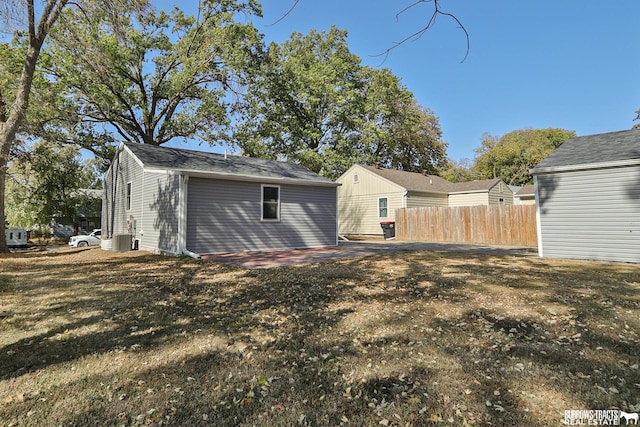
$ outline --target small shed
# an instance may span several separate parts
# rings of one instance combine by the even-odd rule
[[[5,228],[6,243],[8,247],[24,247],[28,245],[28,233],[26,229],[13,227],[13,228]]]
[[[124,143],[119,146],[115,157],[105,176],[102,212],[102,241],[118,236],[130,235],[135,247],[158,253],[174,255],[188,254],[192,255],[244,251],[257,251],[331,246],[337,245],[337,184],[299,165],[284,162],[135,143]]]
[[[539,256],[610,261],[640,262],[640,130],[622,131],[577,137],[567,141],[530,171],[534,177],[538,220]]]

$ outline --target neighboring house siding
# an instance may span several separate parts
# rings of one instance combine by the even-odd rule
[[[260,183],[204,179],[191,177],[188,184],[187,226],[186,247],[191,251],[202,254],[241,251],[250,251],[329,246],[337,244],[336,215],[336,189],[332,187],[313,187],[289,185],[280,185],[280,221],[261,221],[262,203],[262,192]]]
[[[437,206],[444,207],[448,206],[448,196],[445,194],[424,194],[412,192],[408,192],[406,200],[406,208],[426,207]]]
[[[119,234],[132,234],[133,230],[129,228],[130,218],[140,218],[142,213],[142,200],[143,190],[142,185],[143,169],[125,149],[118,152],[109,174],[105,177],[105,192],[103,206],[102,228],[107,231],[102,235],[107,238]],[[127,183],[131,183],[130,209],[127,194]]]
[[[529,196],[525,196],[523,197],[514,197],[514,204],[521,205],[535,205],[536,201],[535,202],[535,197]]]
[[[542,256],[549,257],[589,259],[612,261],[640,262],[640,166],[578,171],[539,175],[535,177],[538,190],[541,239],[543,251]]]
[[[178,244],[179,182],[180,178],[178,174],[163,172],[155,172],[145,171],[143,182],[143,208],[142,217],[137,220],[137,230],[140,241],[140,248],[165,253],[178,254]]]
[[[488,196],[489,205],[513,205],[513,193],[506,184],[500,182],[492,187],[489,191]]]
[[[381,221],[395,221],[395,209],[403,207],[403,201],[404,189],[362,168],[356,167],[351,169],[336,181],[342,185],[338,187],[339,207],[339,234],[382,235]],[[388,203],[388,215],[384,218],[379,218],[378,207],[378,199],[387,197]],[[354,175],[358,175],[357,182],[354,181]]]
[[[487,192],[476,192],[478,193],[454,194],[449,194],[449,202],[448,206],[452,207],[461,206],[465,206],[488,205],[489,201]]]
[[[382,231],[380,224],[381,221],[395,221],[395,210],[402,207],[403,192],[397,192],[395,193],[384,193],[365,195],[352,196],[347,199],[340,198],[339,207],[339,229],[341,234],[381,235]],[[380,217],[378,210],[379,198],[387,198],[387,217]]]

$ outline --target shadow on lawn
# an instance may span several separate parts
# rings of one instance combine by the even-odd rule
[[[325,264],[248,271],[210,263],[145,256],[55,266],[55,278],[41,279],[42,268],[35,265],[22,270],[19,286],[3,280],[2,295],[19,293],[43,299],[35,313],[16,307],[7,316],[13,328],[26,331],[28,336],[0,348],[0,379],[8,380],[97,354],[152,353],[163,346],[187,344],[193,337],[222,336],[225,344],[165,365],[145,367],[108,389],[95,384],[114,384],[113,374],[85,377],[60,386],[46,405],[51,424],[89,425],[101,420],[123,425],[164,420],[166,424],[340,424],[345,416],[354,424],[391,419],[395,414],[406,423],[437,424],[440,417],[484,425],[539,425],[541,420],[529,412],[531,401],[508,390],[525,388],[530,382],[543,381],[592,409],[635,406],[630,366],[639,363],[640,347],[636,338],[620,340],[623,319],[616,320],[617,310],[638,310],[639,269],[630,266],[620,273],[618,266],[556,264],[527,260],[527,274],[516,274],[508,258],[463,254],[434,255],[410,254],[395,255],[391,264],[381,269],[378,257]],[[513,292],[521,305],[529,294],[541,302],[519,317],[509,313],[506,306],[473,303],[478,294],[496,295]],[[91,398],[56,416],[50,414],[55,403],[84,390]],[[385,308],[355,326],[345,322],[367,306]],[[55,327],[31,336],[28,331],[49,319],[57,319]],[[22,402],[11,409],[15,415],[33,402]],[[547,306],[564,308],[564,313],[550,314]],[[85,281],[79,281],[78,271],[87,271]],[[599,356],[598,348],[609,352],[605,360]],[[460,262],[471,257],[479,263]]]

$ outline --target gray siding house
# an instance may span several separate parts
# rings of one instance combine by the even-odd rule
[[[623,131],[578,137],[569,140],[530,171],[534,175],[538,221],[539,256],[550,257],[633,262],[640,262],[640,130]]]
[[[119,146],[111,166],[105,175],[102,224],[103,240],[119,234],[130,234],[141,249],[172,255],[191,254],[208,254],[241,251],[254,251],[333,246],[337,245],[337,184],[295,164],[238,156],[229,156],[183,149],[124,143]]]

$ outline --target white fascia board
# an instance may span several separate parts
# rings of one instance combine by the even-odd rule
[[[176,174],[199,178],[218,179],[231,181],[254,182],[280,184],[285,184],[315,187],[337,187],[343,185],[335,182],[323,182],[289,178],[283,177],[266,177],[249,175],[214,172],[209,172],[196,170],[172,169],[166,169],[144,168],[145,172],[165,174]]]
[[[451,195],[466,194],[483,193],[487,193],[491,190],[487,189],[483,189],[485,190],[478,190],[460,191],[450,192],[447,194]]]
[[[621,167],[634,166],[640,165],[640,159],[629,159],[631,160],[626,160],[603,162],[593,163],[587,164],[569,165],[554,167],[533,168],[529,171],[532,175],[547,174],[560,172],[564,172],[586,170],[601,169]]]

